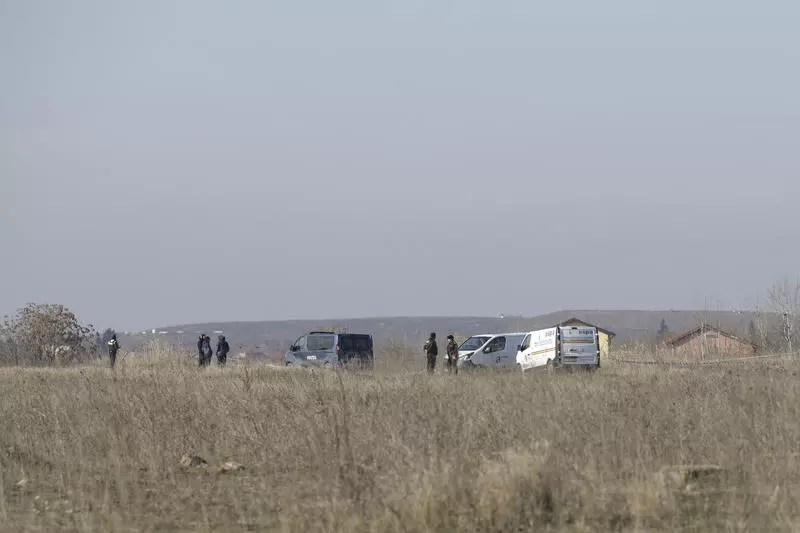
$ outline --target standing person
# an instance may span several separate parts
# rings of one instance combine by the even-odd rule
[[[447,363],[448,372],[451,372],[457,374],[458,368],[457,369],[458,353],[458,344],[456,343],[452,334],[447,336],[448,342],[446,347]]]
[[[203,349],[204,357],[204,366],[210,365],[213,356],[213,352],[210,338],[208,335],[204,335]]]
[[[107,343],[110,360],[111,367],[114,368],[118,351],[119,351],[120,346],[117,340],[116,334],[113,334],[111,338]]]
[[[201,335],[200,348],[200,366],[206,366],[210,364],[213,354],[211,346],[210,339],[206,334]]]
[[[197,344],[198,354],[199,366],[204,366],[204,356],[203,345],[205,337],[205,334],[200,334],[198,338]]]
[[[217,356],[218,364],[223,365],[226,363],[227,355],[229,352],[230,347],[224,335],[219,335],[218,339],[217,348]]]
[[[427,359],[427,368],[428,372],[432,374],[435,370],[436,360],[438,356],[438,346],[436,340],[436,336],[435,332],[431,332],[428,341],[424,344],[424,349]]]

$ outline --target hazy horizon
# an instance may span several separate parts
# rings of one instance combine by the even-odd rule
[[[546,5],[514,0],[490,5],[473,0],[430,4],[413,1],[274,3],[179,1],[114,4],[89,0],[21,2],[0,1],[0,197],[4,200],[0,215],[0,317],[31,301],[66,304],[88,323],[122,330],[205,322],[392,316],[538,315],[564,309],[643,309],[752,308],[779,277],[800,275],[800,250],[795,248],[800,188],[800,72],[799,3],[781,0],[758,5],[742,1],[569,3]]]

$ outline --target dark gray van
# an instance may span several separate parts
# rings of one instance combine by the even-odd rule
[[[361,369],[372,369],[374,361],[373,340],[371,335],[365,334],[322,332],[311,332],[298,338],[284,355],[284,365],[313,366],[336,366],[353,367]]]

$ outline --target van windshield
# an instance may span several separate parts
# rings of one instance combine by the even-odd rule
[[[468,339],[459,347],[459,351],[473,351],[478,349],[491,337],[487,336],[473,336]]]

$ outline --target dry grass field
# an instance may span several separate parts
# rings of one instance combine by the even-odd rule
[[[382,359],[373,375],[345,375],[324,371],[291,370],[237,363],[201,370],[185,355],[154,348],[146,353],[126,356],[113,372],[102,364],[60,369],[0,368],[0,531],[129,532],[237,531],[346,532],[687,531],[797,531],[800,527],[800,375],[800,365],[792,360],[770,360],[693,369],[673,369],[608,365],[596,373],[544,374],[491,373],[429,376],[419,371],[423,361],[401,363],[398,354]],[[183,455],[204,457],[208,465],[181,465]],[[231,460],[244,468],[226,471],[218,466]]]

